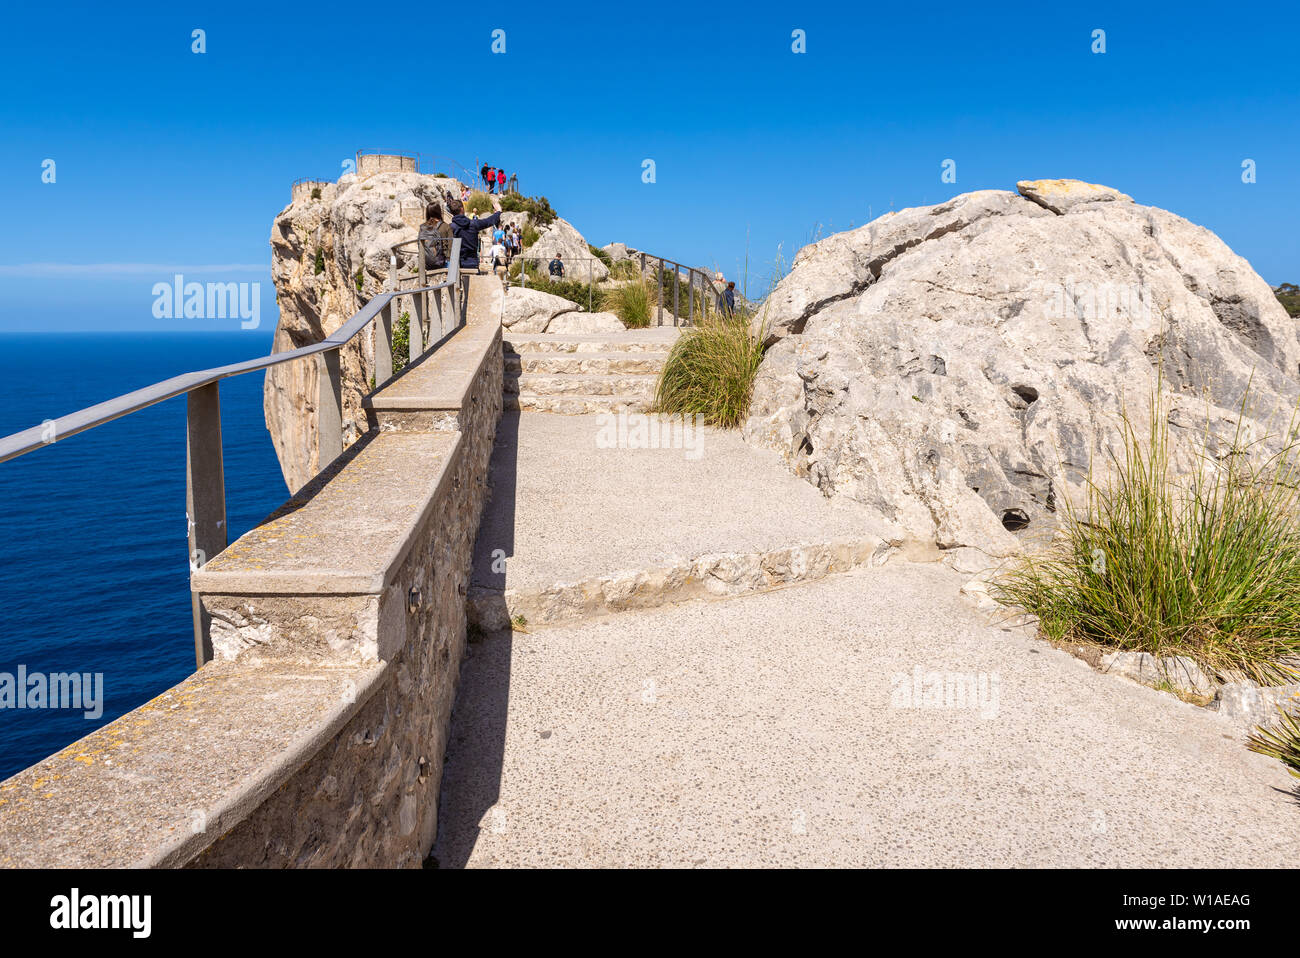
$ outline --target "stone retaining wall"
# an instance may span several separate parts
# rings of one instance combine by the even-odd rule
[[[194,574],[194,587],[214,619],[214,660],[170,691],[0,785],[0,866],[419,867],[433,844],[445,743],[466,637],[466,592],[503,392],[500,325],[471,316],[470,323],[375,396],[402,389],[428,398],[414,429],[394,429],[371,411],[371,432],[269,519]],[[423,379],[439,389],[410,387]]]

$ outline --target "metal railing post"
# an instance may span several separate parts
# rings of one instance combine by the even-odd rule
[[[461,308],[460,273],[461,237],[453,237],[448,266],[448,280],[452,283],[449,287],[454,328],[458,328],[462,322]]]
[[[317,472],[322,471],[342,453],[342,420],[343,416],[341,363],[339,350],[333,349],[318,354],[317,427]]]
[[[695,271],[692,267],[688,272],[688,325],[694,324],[695,281]]]
[[[662,327],[663,297],[662,283],[664,272],[663,274],[662,260],[660,260],[656,273],[657,301],[657,325]]]
[[[674,327],[679,326],[679,303],[680,281],[680,264],[675,264],[675,276],[673,302],[673,307]]]
[[[412,365],[420,358],[424,351],[423,332],[424,315],[423,300],[424,292],[412,296],[412,314],[409,324],[407,365]]]
[[[204,565],[226,547],[227,539],[219,384],[214,382],[187,393],[187,455],[186,498],[190,568],[192,573]],[[211,617],[203,607],[198,594],[191,590],[196,666],[200,667],[213,657],[210,632]]]
[[[444,319],[444,312],[442,304],[443,290],[439,289],[433,291],[430,299],[430,303],[432,311],[430,315],[430,340],[440,339],[445,334]],[[438,333],[436,338],[433,333],[433,321],[435,314],[437,319]]]
[[[429,292],[425,290],[417,295],[420,301],[418,312],[421,324],[421,353],[423,349],[423,343],[432,337],[426,336],[423,324],[429,315]],[[427,267],[423,248],[417,238],[418,273],[419,285],[423,291],[428,284],[427,279]],[[434,242],[440,242],[440,238]]]
[[[375,330],[374,343],[375,367],[375,386],[377,390],[393,377],[392,337],[392,322],[393,302],[391,298],[382,308]]]
[[[646,254],[642,251],[639,255],[640,263],[640,269],[641,281],[644,285],[645,280],[646,266]]]

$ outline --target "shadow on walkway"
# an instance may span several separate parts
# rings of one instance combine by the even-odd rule
[[[513,638],[510,630],[484,634],[471,625],[452,716],[439,799],[439,827],[430,863],[442,868],[463,868],[473,851],[481,829],[495,827],[488,815],[499,799],[504,753]],[[514,519],[516,509],[519,412],[506,410],[498,423],[489,473],[489,493],[476,540],[470,585],[488,588],[499,594],[504,618],[505,565],[515,552]]]

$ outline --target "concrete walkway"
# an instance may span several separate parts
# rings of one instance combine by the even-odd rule
[[[499,423],[492,464],[490,497],[477,539],[470,593],[470,618],[479,628],[498,629],[522,618],[531,627],[707,596],[766,590],[881,560],[894,549],[891,531],[878,518],[848,499],[828,500],[810,484],[794,475],[775,453],[748,447],[737,433],[701,427],[688,436],[668,420],[657,420],[661,431],[656,442],[642,413],[612,413],[570,416],[508,411]],[[633,440],[633,433],[643,426],[649,442]]]
[[[858,504],[847,499],[828,500],[810,483],[794,475],[775,453],[747,446],[737,432],[701,427],[692,437],[692,448],[673,448],[670,439],[660,443],[668,448],[632,448],[616,442],[616,414],[569,416],[506,411],[499,425],[491,468],[491,494],[477,539],[473,581],[476,585],[519,588],[580,579],[588,575],[648,567],[713,552],[759,552],[796,544],[882,532],[881,524]],[[506,554],[505,570],[493,571],[492,554],[499,549]]]
[[[782,590],[713,602],[692,602],[523,634],[498,633],[473,644],[462,674],[444,775],[436,857],[441,867],[474,866],[1293,866],[1300,858],[1300,808],[1295,784],[1278,763],[1246,751],[1220,717],[1092,668],[1044,643],[998,625],[957,596],[962,579],[939,566],[896,562]],[[925,704],[938,681],[953,697]]]

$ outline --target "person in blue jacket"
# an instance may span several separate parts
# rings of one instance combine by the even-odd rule
[[[454,198],[447,201],[448,208],[452,215],[451,225],[452,235],[461,239],[460,266],[465,269],[476,269],[479,265],[479,230],[495,226],[500,222],[501,212],[497,210],[487,217],[472,219],[465,215],[463,204]]]

